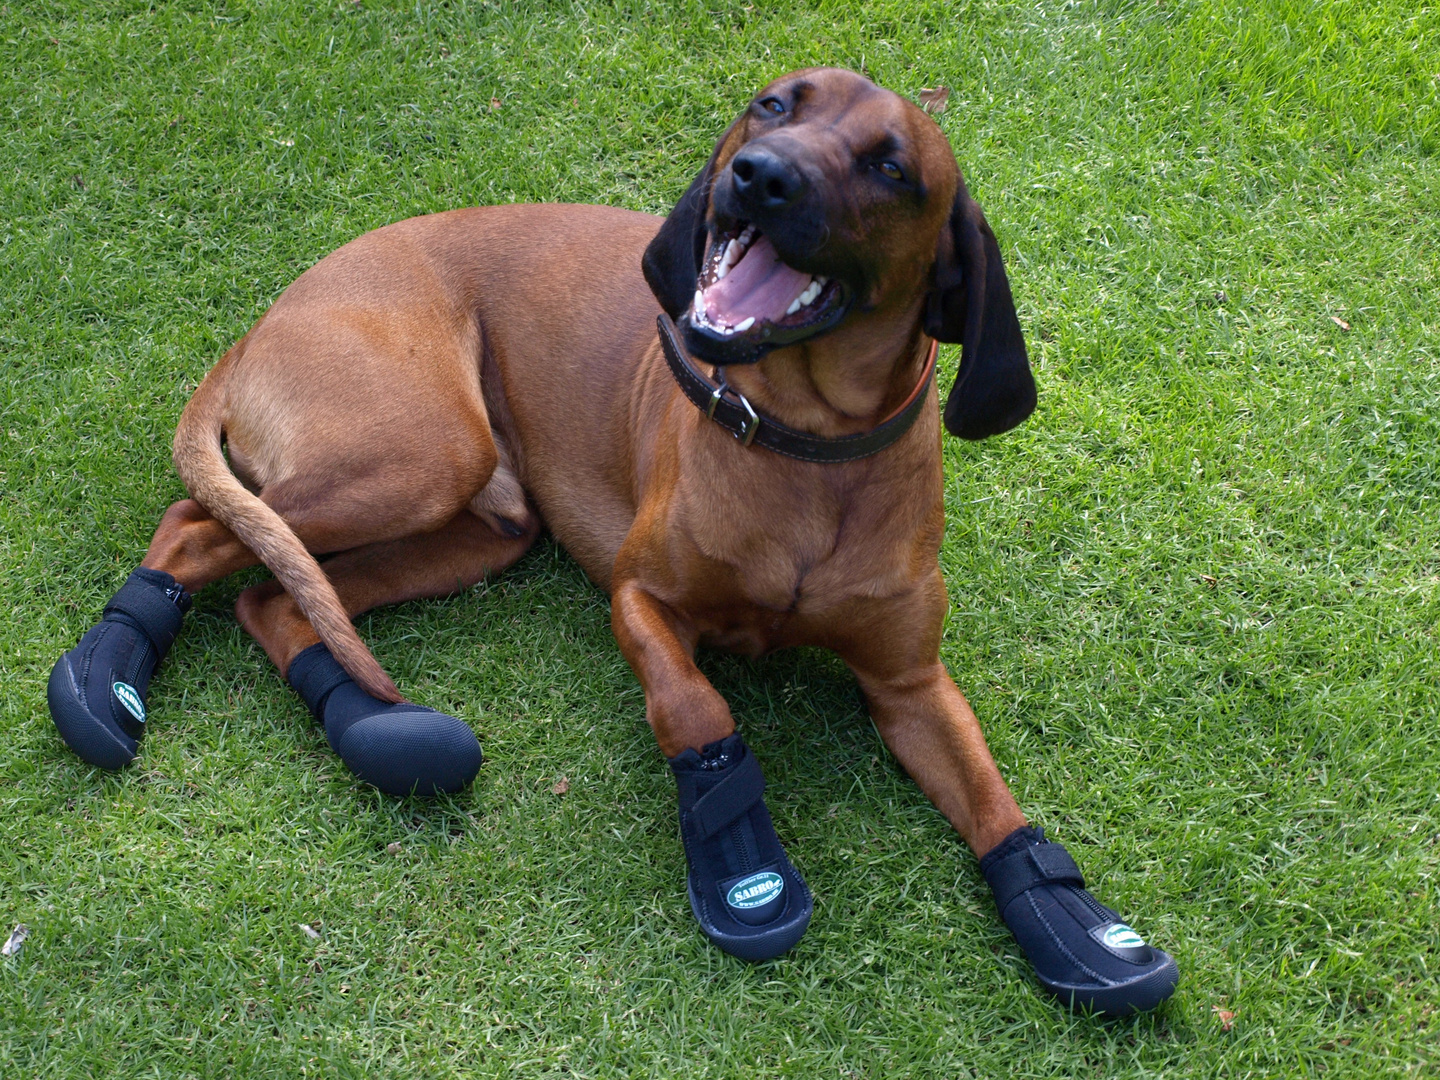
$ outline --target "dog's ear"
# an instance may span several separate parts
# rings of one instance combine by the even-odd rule
[[[706,218],[715,164],[734,124],[718,140],[705,167],[691,183],[644,252],[642,266],[645,279],[664,311],[673,319],[677,319],[689,306],[696,290],[696,283],[705,255],[707,235]]]
[[[925,333],[943,342],[963,344],[961,366],[944,408],[944,426],[954,436],[975,440],[1003,432],[1017,426],[1035,409],[1036,390],[1011,292],[995,236],[961,180],[947,227],[941,230],[932,289],[926,300]]]

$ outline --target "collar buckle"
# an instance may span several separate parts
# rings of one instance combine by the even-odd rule
[[[747,414],[740,430],[730,432],[745,448],[751,445],[760,426],[760,417],[743,394],[729,385],[723,367],[717,370],[718,384],[710,395],[705,412],[707,419],[714,420],[716,409],[727,393],[731,394]]]

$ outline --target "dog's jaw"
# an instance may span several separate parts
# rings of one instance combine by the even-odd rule
[[[783,262],[771,241],[752,223],[737,223],[731,227],[715,229],[690,307],[683,317],[686,342],[701,359],[721,364],[754,362],[770,350],[799,342],[834,328],[849,311],[851,293],[839,279],[797,269]]]

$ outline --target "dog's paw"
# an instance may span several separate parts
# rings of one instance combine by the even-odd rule
[[[1078,867],[1062,845],[1044,840],[1043,830],[1026,827],[1013,832],[980,862],[1003,919],[1035,969],[1039,983],[1069,1006],[1109,1016],[1121,1016],[1154,1008],[1169,997],[1177,986],[1178,970],[1173,957],[1151,945],[1087,891]]]
[[[471,728],[458,718],[406,702],[391,704],[370,696],[353,681],[322,643],[303,650],[291,662],[286,676],[323,726],[330,744],[358,778],[391,795],[431,795],[457,792],[473,781],[483,760],[480,744]]]
[[[763,798],[764,780],[757,762],[739,735],[732,735],[697,752],[691,749],[669,760],[677,780],[682,832],[689,869],[687,887],[692,910],[706,936],[722,950],[748,962],[770,959],[794,947],[806,931],[814,906],[808,887],[791,864],[775,832]]]
[[[390,795],[430,795],[459,792],[473,781],[483,760],[482,749],[472,729],[458,718],[410,704],[384,705],[381,710],[349,724],[334,747],[356,777]]]
[[[53,667],[47,687],[47,700],[54,724],[68,746],[89,765],[110,770],[120,770],[134,758],[147,721],[146,696],[151,675],[176,638],[191,599],[169,573],[142,568],[135,570],[107,605],[101,621],[85,633],[75,648],[63,654]]]

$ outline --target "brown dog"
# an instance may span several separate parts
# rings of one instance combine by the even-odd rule
[[[411,219],[362,236],[307,270],[209,374],[183,412],[173,461],[193,497],[166,511],[142,564],[191,592],[260,560],[279,579],[242,592],[236,614],[284,675],[299,655],[334,655],[333,678],[377,707],[403,698],[354,631],[350,617],[378,605],[453,593],[516,561],[546,526],[612,600],[613,634],[644,688],[648,723],[677,772],[696,914],[721,946],[748,955],[706,921],[708,883],[769,853],[771,869],[725,886],[742,934],[756,933],[743,905],[790,884],[791,926],[809,919],[808,893],[768,837],[758,771],[737,738],[730,709],[692,660],[699,643],[754,654],[794,645],[832,648],[855,672],[885,743],[985,864],[1004,914],[1051,989],[1107,1012],[1152,1005],[1174,988],[1174,965],[1092,900],[1062,849],[1029,828],[992,759],[976,717],[938,658],[947,592],[936,560],[943,530],[940,411],[930,377],[933,340],[963,343],[963,362],[943,415],[951,433],[975,439],[1013,427],[1034,409],[1035,391],[998,246],[937,125],[916,106],[850,72],[813,68],[767,86],[722,136],[705,168],[666,221],[611,208],[558,205],[486,207]],[[738,438],[686,398],[680,370],[741,418]],[[814,446],[819,457],[747,444],[760,420]],[[681,328],[668,360],[655,326],[661,310]],[[887,445],[863,456],[847,451],[884,426]],[[743,758],[748,779],[714,783]],[[729,835],[740,848],[705,850]]]

